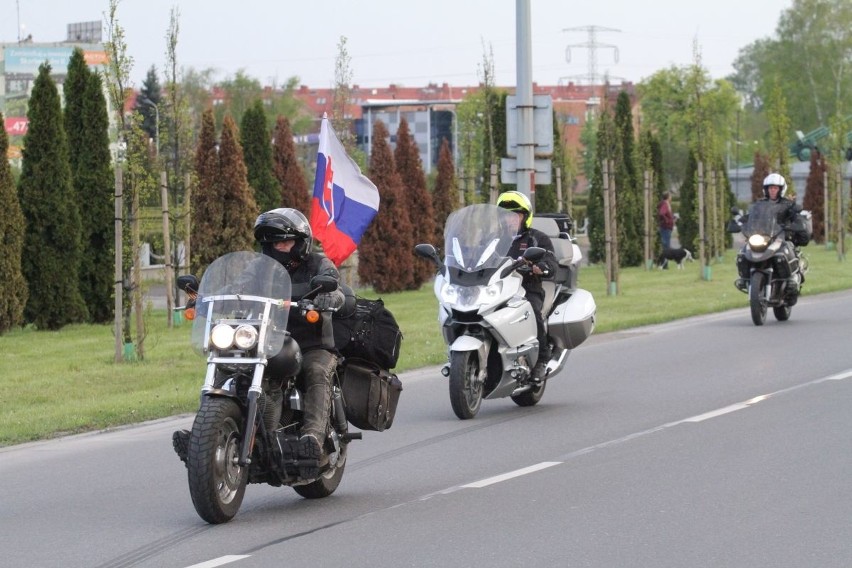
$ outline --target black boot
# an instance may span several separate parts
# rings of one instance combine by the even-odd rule
[[[323,455],[322,445],[316,434],[309,432],[304,434],[299,438],[298,447],[298,457],[300,461],[299,472],[300,476],[310,480],[319,477],[319,473]]]

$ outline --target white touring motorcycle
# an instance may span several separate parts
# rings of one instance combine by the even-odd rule
[[[522,272],[527,262],[506,257],[515,235],[509,219],[517,214],[493,205],[476,204],[451,213],[445,227],[445,256],[443,262],[432,244],[420,244],[415,247],[416,255],[432,260],[439,269],[434,288],[439,304],[439,320],[448,351],[448,363],[441,371],[448,378],[451,407],[460,419],[472,419],[479,410],[482,398],[492,399],[510,396],[518,406],[533,406],[541,400],[547,382],[533,382],[531,375],[539,354],[535,317],[522,285]],[[555,218],[536,217],[532,225],[552,237],[559,269],[552,279],[543,281],[545,293],[544,311],[552,355],[547,364],[546,379],[561,371],[570,352],[588,338],[594,329],[596,305],[590,292],[576,287],[577,274],[582,256],[566,232],[560,232]],[[526,260],[537,262],[545,255],[544,249],[532,247],[523,254]]]

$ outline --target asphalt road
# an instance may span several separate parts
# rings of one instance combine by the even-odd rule
[[[249,485],[240,514],[228,525],[208,526],[196,516],[188,494],[184,467],[171,450],[170,433],[191,423],[189,415],[128,428],[0,449],[0,565],[51,567],[153,567],[410,566],[773,567],[847,567],[852,565],[852,488],[852,357],[849,346],[852,292],[802,298],[789,322],[753,326],[746,308],[711,316],[594,337],[573,352],[563,373],[549,382],[541,404],[520,409],[508,399],[484,401],[479,416],[467,422],[456,419],[449,405],[446,381],[434,367],[404,374],[399,412],[391,430],[367,434],[352,446],[344,480],[335,495],[320,501],[305,501],[288,488]]]

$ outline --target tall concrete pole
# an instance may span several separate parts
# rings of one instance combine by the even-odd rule
[[[530,0],[516,0],[516,55],[517,59],[516,68],[516,98],[518,107],[517,138],[517,190],[530,198],[534,206],[535,177],[534,150],[535,145],[534,132],[532,74],[531,21]]]

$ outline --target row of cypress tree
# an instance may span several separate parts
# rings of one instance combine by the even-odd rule
[[[16,189],[6,159],[0,166],[0,194],[3,205],[0,215],[0,325],[0,333],[25,324],[32,324],[39,329],[55,330],[72,323],[110,321],[111,301],[113,234],[113,181],[109,149],[107,112],[101,76],[90,70],[80,49],[74,49],[64,85],[65,109],[63,113],[58,89],[52,78],[50,64],[42,64],[35,79],[28,107],[28,130],[25,136],[21,174]],[[0,135],[0,155],[5,156],[8,140],[4,131]]]

